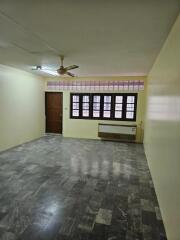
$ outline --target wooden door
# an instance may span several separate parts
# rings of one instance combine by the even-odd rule
[[[62,107],[62,93],[50,92],[46,92],[45,98],[46,118],[46,132],[49,133],[62,133],[62,112],[63,114]]]

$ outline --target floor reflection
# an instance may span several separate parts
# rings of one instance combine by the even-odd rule
[[[36,141],[25,144],[0,154],[0,240],[63,240],[114,240],[118,239],[125,240],[141,240],[145,239],[152,240],[166,239],[165,233],[157,200],[142,145],[130,144],[115,142],[105,142],[92,140],[70,139],[63,138],[59,136],[47,136]]]

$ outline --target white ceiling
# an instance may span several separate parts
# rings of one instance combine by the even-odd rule
[[[31,67],[35,65],[42,65],[53,69],[57,69],[59,65],[59,54],[65,54],[65,65],[76,64],[81,67],[77,70],[71,71],[80,76],[121,76],[119,75],[139,76],[147,75],[151,68],[180,10],[180,0],[92,0],[90,1],[80,0],[0,0],[0,63],[31,71]]]

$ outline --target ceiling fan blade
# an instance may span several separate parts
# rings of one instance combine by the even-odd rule
[[[66,72],[66,74],[72,77],[75,77],[75,75],[69,72]]]
[[[67,71],[70,70],[75,69],[80,67],[76,65],[72,65],[70,66],[69,66],[65,68]]]

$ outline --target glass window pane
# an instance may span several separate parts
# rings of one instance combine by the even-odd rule
[[[111,102],[111,96],[104,96],[104,102],[109,103]]]
[[[103,117],[108,118],[110,118],[110,111],[104,111],[103,113]]]
[[[115,111],[115,118],[122,118],[122,112],[120,111]]]
[[[134,111],[134,104],[127,104],[126,110],[129,111]]]
[[[73,109],[79,109],[79,103],[73,103]]]
[[[98,111],[93,111],[93,117],[100,117],[100,112]]]
[[[83,110],[82,115],[85,117],[89,117],[89,110]]]
[[[122,104],[116,104],[115,106],[115,110],[122,110]]]
[[[77,95],[73,95],[73,102],[79,102],[79,96]]]
[[[94,103],[93,106],[93,110],[100,110],[100,103]]]
[[[79,116],[79,110],[73,110],[72,115],[75,116]]]
[[[88,111],[89,107],[89,103],[83,103],[83,107],[84,111],[86,108]]]
[[[116,96],[115,102],[118,103],[122,103],[123,99],[123,96]]]
[[[134,112],[126,112],[126,118],[131,119],[135,118],[134,117]]]
[[[135,101],[135,97],[133,96],[127,96],[127,103],[134,103]]]
[[[83,102],[89,102],[89,96],[83,96]]]
[[[93,96],[93,102],[100,102],[100,96]]]
[[[104,103],[104,110],[111,110],[111,104],[107,103]]]

